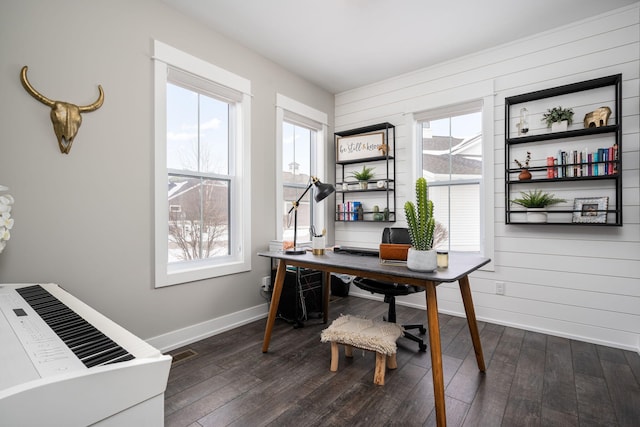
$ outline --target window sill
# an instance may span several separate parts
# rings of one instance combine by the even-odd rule
[[[164,271],[156,271],[155,287],[158,288],[186,283],[246,272],[251,270],[251,263],[248,261],[231,261],[226,263],[213,265],[209,263],[198,266],[198,263],[190,263],[186,265],[171,265]]]

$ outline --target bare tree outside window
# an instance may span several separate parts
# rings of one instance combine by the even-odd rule
[[[229,175],[228,144],[228,126],[229,104],[223,101],[173,84],[168,84],[167,96],[172,101],[167,104],[173,107],[167,113],[167,140],[168,144],[167,161],[169,170],[168,207],[168,261],[173,262],[212,258],[230,255],[230,199],[232,179]]]
[[[170,198],[169,225],[169,260],[189,260],[209,258],[220,255],[228,255],[230,251],[228,236],[229,222],[228,211],[229,183],[221,180],[199,179],[177,177],[171,177],[170,184],[175,190]]]

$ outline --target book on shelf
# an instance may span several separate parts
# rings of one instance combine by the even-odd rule
[[[361,220],[365,219],[361,217],[363,215],[361,210],[362,206],[361,202],[357,201],[353,201],[355,202],[352,202],[352,211],[351,215],[353,221]]]
[[[358,201],[348,201],[346,202],[337,204],[337,219],[340,221],[355,221],[364,219],[362,209],[362,203]]]
[[[567,177],[566,162],[567,164],[566,152],[559,149],[558,154],[557,162],[558,164],[558,178],[563,178]]]
[[[554,166],[555,160],[553,156],[548,156],[546,162],[547,160],[547,178],[554,178],[555,173],[554,170],[555,169]]]
[[[582,151],[575,150],[567,151],[562,149],[558,149],[556,157],[550,156],[546,158],[547,174],[547,178],[564,178],[613,175],[618,173],[619,153],[616,143],[612,147],[604,148],[599,148],[591,152],[586,148]]]

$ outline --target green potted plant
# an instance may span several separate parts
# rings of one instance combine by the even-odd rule
[[[542,121],[546,122],[547,127],[551,127],[552,132],[565,131],[567,130],[568,126],[572,124],[572,120],[574,113],[571,108],[563,108],[559,106],[547,110],[543,115]]]
[[[434,271],[437,267],[436,251],[433,247],[434,239],[434,233],[436,222],[433,213],[433,202],[428,199],[428,187],[426,179],[422,177],[416,180],[415,188],[416,194],[416,204],[408,200],[404,206],[408,229],[412,246],[409,250],[407,256],[407,267],[412,270],[421,271]]]
[[[543,211],[547,207],[556,204],[566,202],[565,199],[558,198],[553,194],[547,193],[540,190],[532,190],[525,192],[521,192],[521,197],[510,201],[513,203],[525,207],[527,210],[527,222],[546,222],[547,218],[547,213]]]
[[[355,171],[351,172],[352,176],[359,181],[361,189],[368,189],[368,181],[372,179],[374,175],[373,172],[375,168],[369,168],[363,165],[362,171]]]

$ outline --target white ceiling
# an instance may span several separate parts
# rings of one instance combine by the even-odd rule
[[[638,2],[637,0],[352,0],[162,0],[167,4],[314,83],[333,93],[338,93],[512,41]]]

